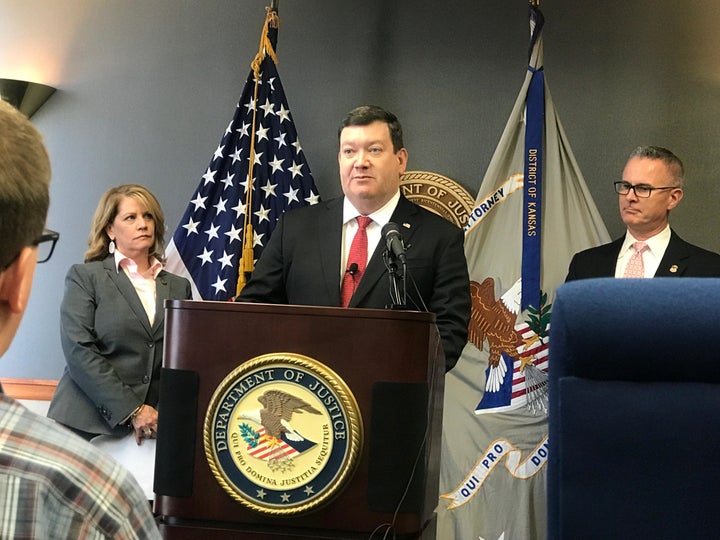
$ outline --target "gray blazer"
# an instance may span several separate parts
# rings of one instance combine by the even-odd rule
[[[105,260],[73,265],[66,276],[64,297],[61,306],[61,342],[66,361],[66,366],[49,407],[48,416],[63,424],[91,433],[104,434],[125,434],[130,429],[120,423],[142,402],[156,407],[159,395],[159,377],[162,364],[164,329],[164,300],[169,299],[191,299],[191,286],[187,279],[162,271],[156,277],[156,316],[152,325],[130,280],[124,272],[116,270],[114,258],[110,255]]]

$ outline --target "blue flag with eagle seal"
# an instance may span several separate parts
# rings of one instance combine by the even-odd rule
[[[525,79],[507,124],[483,180],[466,228],[465,248],[471,282],[472,308],[468,342],[456,367],[446,375],[439,510],[438,515],[438,539],[541,539],[546,537],[546,473],[548,433],[547,406],[548,337],[554,291],[563,282],[573,253],[609,241],[609,236],[572,153],[550,95],[543,68],[542,39],[543,16],[538,7],[531,4],[529,64]]]

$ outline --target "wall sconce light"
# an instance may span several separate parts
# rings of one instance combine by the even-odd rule
[[[0,98],[8,102],[22,112],[29,118],[39,109],[56,90],[55,88],[42,84],[11,79],[0,79]]]

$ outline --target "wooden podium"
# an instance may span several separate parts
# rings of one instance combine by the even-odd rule
[[[284,539],[367,539],[372,535],[381,539],[388,524],[393,523],[394,538],[435,539],[435,510],[438,500],[440,445],[444,383],[444,359],[433,314],[420,312],[198,301],[167,301],[164,366],[161,386],[155,484],[156,499],[155,508],[164,538],[181,540],[200,538],[204,540],[239,538],[255,540]],[[204,421],[213,393],[230,372],[247,361],[273,352],[306,355],[334,371],[348,386],[359,406],[364,428],[356,470],[331,501],[315,511],[293,516],[268,516],[234,500],[220,484],[207,461],[203,439]]]

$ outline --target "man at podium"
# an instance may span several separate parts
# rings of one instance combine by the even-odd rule
[[[409,201],[400,193],[400,177],[407,167],[408,152],[404,147],[401,126],[395,114],[375,106],[360,106],[349,112],[338,130],[340,146],[338,160],[343,197],[287,212],[281,217],[250,278],[237,300],[251,302],[366,308],[395,308],[428,311],[435,314],[448,370],[454,366],[467,340],[467,330],[470,313],[469,279],[463,245],[463,232],[445,219]]]

